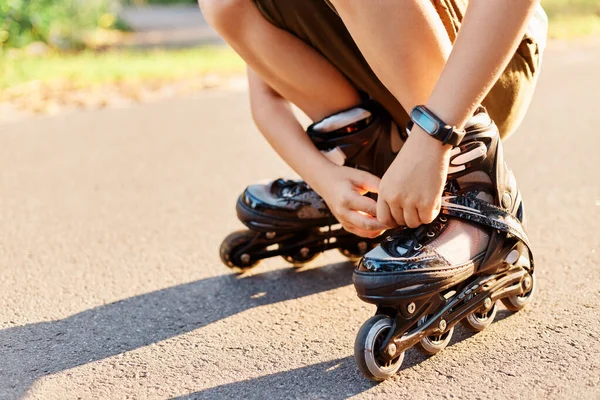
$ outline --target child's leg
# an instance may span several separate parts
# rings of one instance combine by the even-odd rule
[[[383,380],[394,374],[400,366],[404,351],[418,342],[426,353],[433,354],[445,347],[451,339],[454,324],[463,318],[470,329],[483,330],[493,319],[496,311],[495,300],[504,299],[512,309],[522,308],[531,298],[533,291],[533,261],[526,234],[522,226],[523,216],[522,200],[514,178],[504,162],[498,128],[482,109],[466,125],[467,133],[462,142],[451,150],[448,174],[442,200],[441,213],[432,223],[422,225],[417,229],[396,230],[363,258],[352,278],[360,299],[378,305],[378,314],[361,328],[355,346],[355,357],[362,372],[372,380]],[[452,40],[437,4],[454,4],[458,0],[332,0],[370,64],[407,111],[417,104],[425,104],[437,82],[452,48]],[[522,105],[509,99],[501,105],[503,115],[509,115],[515,107],[521,109]],[[503,90],[520,89],[518,80],[509,82]],[[524,58],[519,62],[527,68]],[[382,330],[388,326],[391,333]]]
[[[393,96],[379,83],[358,50],[338,16],[320,0],[200,0],[200,5],[208,20],[263,80],[283,97],[297,105],[315,121],[307,133],[312,142],[335,163],[350,165],[381,176],[393,159],[399,145],[399,135],[394,131],[391,117],[376,102],[365,101],[360,92],[376,93],[385,92],[388,99],[394,102],[394,109],[401,110]],[[318,228],[335,224],[335,218],[318,195],[303,182],[277,180],[268,184],[250,185],[238,200],[237,207],[238,217],[252,232],[234,233],[223,242],[221,256],[225,264],[245,269],[251,267],[261,259],[278,255],[295,264],[307,263],[315,254],[329,248],[338,248],[345,254],[352,257],[363,255],[374,242],[367,242],[339,228],[322,232]],[[329,46],[319,47],[314,39],[321,39]],[[370,86],[378,86],[377,90],[367,90]]]
[[[200,6],[206,18],[218,32],[240,55],[249,65],[258,74],[277,92],[300,108],[312,119],[316,121],[342,110],[350,108],[359,103],[361,99],[357,90],[339,70],[313,48],[289,32],[274,25],[265,19],[254,2],[247,0],[199,0]]]
[[[376,120],[378,136],[383,131],[394,130],[393,134],[383,134],[393,142],[384,150],[385,156],[371,154],[379,161],[388,160],[387,153],[399,150],[404,129],[397,130],[391,125],[387,110],[395,110],[396,114],[391,115],[401,127],[406,126],[407,117],[395,98],[379,81],[358,49],[338,15],[322,0],[198,0],[207,19],[263,80],[283,97],[300,107],[313,121],[318,121],[356,106],[365,99],[366,94],[384,107],[361,105],[367,107],[371,122]],[[364,164],[365,159],[357,156],[357,149],[346,144],[345,149],[353,148],[346,156],[346,161],[353,166],[359,165],[379,175],[384,172],[383,163],[377,166]],[[354,111],[353,116],[336,115],[334,123],[314,125],[321,134],[339,124],[352,124],[357,115]],[[369,138],[369,149],[378,140],[374,136]],[[326,148],[329,143],[321,143],[321,147]],[[361,130],[364,136],[368,130]]]

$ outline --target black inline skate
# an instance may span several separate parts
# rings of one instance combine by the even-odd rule
[[[249,229],[234,232],[224,239],[220,249],[220,256],[225,265],[244,271],[253,267],[262,259],[279,256],[295,266],[302,266],[326,250],[336,249],[349,258],[357,261],[368,251],[378,244],[381,240],[360,238],[344,230],[338,223],[321,197],[302,181],[279,179],[273,182],[248,186],[238,199],[236,208],[238,217]],[[351,166],[382,176],[397,154],[392,143],[394,137],[401,143],[398,131],[388,114],[377,103],[370,101],[357,107],[338,113],[312,125],[307,129],[307,133],[315,145],[331,160],[339,165]]]
[[[383,240],[380,245],[365,255],[354,272],[353,281],[360,300],[377,305],[376,315],[365,322],[357,335],[354,351],[355,359],[360,370],[369,379],[381,381],[397,373],[402,363],[405,351],[414,346],[430,356],[448,346],[455,324],[462,322],[469,330],[480,331],[490,325],[497,312],[496,301],[501,300],[509,310],[518,311],[531,301],[535,286],[533,257],[523,223],[523,205],[513,174],[507,168],[503,159],[502,144],[496,127],[484,111],[480,110],[467,127],[467,134],[460,145],[452,150],[448,179],[443,195],[441,213],[433,223],[414,229],[399,229]]]

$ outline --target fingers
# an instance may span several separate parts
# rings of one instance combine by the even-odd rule
[[[349,209],[356,210],[351,212],[346,216],[350,223],[359,229],[370,231],[374,229],[373,221],[377,221],[382,229],[387,229],[399,226],[407,226],[410,228],[416,228],[424,224],[430,223],[438,216],[440,209],[440,201],[436,201],[436,204],[417,207],[408,202],[404,208],[397,205],[391,206],[380,196],[377,202],[369,198],[362,196],[354,196],[346,202]],[[370,215],[361,215],[354,211],[362,212]],[[370,216],[375,216],[376,218],[370,218]],[[359,235],[365,236],[363,233]]]
[[[374,193],[378,193],[378,189],[380,181],[379,178],[365,171],[360,170],[356,169],[353,174],[352,182],[360,191],[362,195],[368,192]]]
[[[426,207],[421,207],[417,210],[421,223],[428,224],[432,222],[438,215],[440,211],[441,207],[441,200],[437,200],[432,206]]]
[[[362,196],[354,191],[350,191],[341,196],[337,207],[332,210],[345,230],[362,237],[374,238],[382,234],[387,228],[376,219],[376,202],[372,199]]]
[[[361,195],[357,195],[348,200],[348,208],[356,211],[363,212],[371,216],[375,217],[377,214],[377,205],[376,201],[370,198]]]
[[[385,231],[368,231],[349,225],[348,226],[344,225],[344,229],[349,232],[361,237],[372,239],[382,235]]]
[[[394,219],[399,226],[406,226],[406,222],[404,217],[405,209],[399,206],[393,206],[389,208]]]
[[[405,226],[412,228],[416,228],[424,224],[430,223],[438,216],[440,209],[440,202],[438,201],[433,205],[429,205],[420,207],[416,207],[413,202],[407,202],[403,206],[396,204],[390,205],[380,196],[377,203],[377,217],[380,222],[388,227]]]
[[[346,221],[352,225],[360,230],[376,233],[382,232],[388,228],[377,220],[377,219],[371,216],[354,211],[347,211],[344,216]]]
[[[403,215],[405,223],[405,225],[409,227],[410,228],[415,228],[419,227],[422,223],[419,216],[417,209],[413,207],[408,207],[404,209],[403,210]]]
[[[387,203],[380,197],[378,198],[376,212],[377,220],[382,224],[389,228],[393,228],[398,226],[398,224],[393,216]]]
[[[362,229],[347,221],[344,221],[344,223],[342,223],[343,228],[347,231],[361,237],[370,238],[375,238],[383,234],[384,230],[371,231],[363,229]]]

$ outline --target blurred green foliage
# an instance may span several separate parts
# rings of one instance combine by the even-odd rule
[[[11,47],[19,48],[38,41],[42,42],[53,48],[71,50],[85,47],[85,35],[96,28],[109,29],[113,28],[126,30],[126,26],[117,16],[116,12],[121,4],[129,5],[166,4],[193,4],[197,0],[0,0],[0,49]],[[600,31],[600,0],[541,0],[551,20],[551,34],[555,37],[565,37],[592,34]]]
[[[547,14],[551,18],[561,17],[571,15],[590,15],[595,14],[596,16],[600,16],[600,1],[596,0],[542,0],[542,4]]]
[[[3,63],[0,57],[0,100],[3,89],[34,81],[47,85],[68,81],[70,87],[84,88],[98,85],[141,82],[155,80],[170,81],[214,74],[221,76],[245,73],[245,64],[241,58],[227,46],[203,47],[175,50],[162,49],[147,51],[108,51],[104,52],[86,51],[69,54],[53,52],[44,57],[30,57],[25,54],[15,53],[9,63]]]
[[[98,28],[111,28],[119,22],[114,13],[116,4],[114,0],[1,0],[0,5],[0,48],[13,47],[23,47],[32,42],[42,42],[53,48],[64,49],[75,49],[84,47],[85,34],[91,30]]]
[[[553,38],[565,39],[600,34],[600,0],[542,0],[542,4],[549,17],[550,23],[550,36]]]

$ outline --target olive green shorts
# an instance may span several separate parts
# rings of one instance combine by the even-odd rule
[[[343,73],[360,92],[378,101],[392,116],[400,126],[404,127],[409,119],[408,114],[375,75],[357,47],[340,18],[326,0],[254,0],[255,4],[266,19],[276,26],[291,33],[318,51]],[[499,127],[502,137],[506,137],[513,132],[521,121],[529,105],[539,73],[540,51],[538,44],[531,35],[527,34],[503,74],[483,102],[491,116]],[[445,26],[450,39],[454,42],[466,9],[467,0],[432,0]]]

